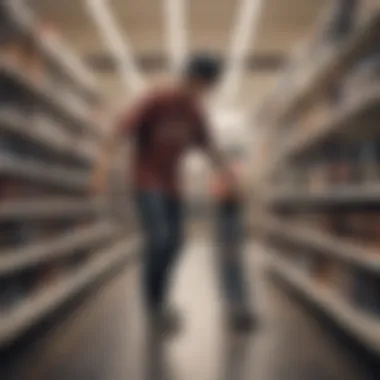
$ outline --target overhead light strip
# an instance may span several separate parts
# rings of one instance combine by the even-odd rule
[[[133,58],[131,50],[128,44],[123,39],[117,28],[115,19],[105,0],[87,0],[88,8],[101,33],[101,35],[106,45],[110,50],[114,57],[121,78],[127,92],[139,92],[144,86],[144,82],[137,67]]]
[[[178,74],[181,70],[185,61],[187,53],[187,39],[186,16],[186,0],[164,0],[164,11],[166,30],[166,36],[171,69],[173,72]]]
[[[248,50],[253,50],[253,43],[257,34],[263,1],[264,0],[241,0],[239,10],[232,35],[230,50],[227,63],[227,70],[222,82],[220,90],[221,96],[226,96],[231,97],[235,96],[238,92],[242,77],[245,57]]]

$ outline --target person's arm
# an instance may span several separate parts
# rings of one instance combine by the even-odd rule
[[[224,155],[222,151],[215,142],[213,137],[211,136],[210,129],[206,121],[206,117],[200,113],[197,114],[199,128],[198,135],[198,146],[206,155],[209,159],[215,169],[221,174],[224,179],[226,184],[230,189],[232,193],[238,193],[238,182],[233,171],[231,169],[227,159]]]
[[[231,169],[229,165],[227,160],[221,150],[211,141],[203,147],[203,150],[207,156],[210,160],[213,166],[217,171],[221,173],[230,186],[233,186],[236,182],[235,174]]]

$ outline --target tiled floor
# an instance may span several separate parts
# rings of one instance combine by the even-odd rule
[[[9,379],[26,380],[143,380],[147,368],[153,369],[152,379],[159,380],[160,367],[165,374],[161,378],[165,380],[309,380],[357,380],[365,378],[315,321],[265,279],[265,252],[261,252],[259,247],[252,245],[247,251],[247,266],[252,285],[253,295],[261,321],[260,329],[250,337],[235,337],[225,332],[221,320],[221,310],[213,264],[212,246],[205,239],[190,243],[179,266],[173,290],[173,297],[183,312],[186,324],[182,334],[171,342],[158,342],[158,346],[148,356],[144,338],[141,308],[138,290],[138,274],[136,269],[129,269],[110,283],[95,297],[90,300],[55,331],[36,345],[32,351],[21,361]]]

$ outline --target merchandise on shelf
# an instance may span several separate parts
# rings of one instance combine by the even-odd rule
[[[331,14],[329,15],[329,19],[326,26],[325,33],[325,38],[332,42],[339,41],[346,38],[355,28],[357,24],[357,16],[359,9],[360,4],[360,0],[334,0],[332,6]]]
[[[79,235],[78,229],[87,226],[93,226],[98,220],[98,216],[91,213],[57,212],[46,207],[45,200],[64,204],[70,194],[74,203],[91,202],[81,184],[89,177],[91,164],[85,156],[96,148],[96,141],[82,126],[103,122],[95,115],[91,121],[89,112],[100,106],[93,101],[93,93],[77,75],[79,71],[68,66],[70,59],[65,61],[66,50],[58,51],[60,44],[55,31],[45,25],[42,29],[33,20],[5,7],[5,2],[0,2],[0,64],[1,68],[0,83],[0,154],[4,162],[0,175],[0,236],[0,278],[0,319],[5,322],[3,326],[12,325],[13,315],[6,312],[12,310],[18,318],[19,326],[13,338],[46,314],[47,310],[37,310],[32,322],[24,312],[25,300],[32,311],[36,301],[38,308],[40,299],[46,300],[46,295],[55,290],[55,286],[62,278],[68,294],[73,294],[87,284],[86,270],[87,260],[97,254],[108,250],[110,241],[105,239],[96,243],[96,247],[79,248],[81,243],[74,239],[70,240],[72,233]],[[64,247],[67,242],[70,251],[55,255],[53,247]],[[103,268],[91,268],[94,278],[110,267],[105,264]],[[31,212],[20,207],[18,201],[25,202],[26,209],[31,205]],[[63,302],[66,297],[62,297],[49,303]],[[76,280],[79,272],[81,281]]]
[[[277,167],[270,165],[262,177],[267,181],[262,187],[264,204],[275,219],[273,223],[264,224],[268,231],[266,238],[268,245],[275,247],[277,257],[282,259],[284,265],[279,264],[277,273],[289,273],[288,282],[292,284],[292,266],[296,267],[293,274],[300,272],[300,281],[294,281],[295,286],[301,289],[308,279],[312,289],[302,293],[321,310],[328,310],[333,319],[359,338],[360,342],[372,347],[363,336],[361,313],[374,313],[373,323],[380,322],[380,274],[377,274],[380,243],[380,200],[379,196],[380,173],[380,142],[379,115],[380,55],[379,51],[380,25],[380,4],[378,0],[335,0],[328,16],[324,18],[324,27],[312,35],[303,51],[302,59],[297,55],[288,71],[292,76],[277,96],[272,96],[265,104],[262,117],[268,117],[271,134],[266,140],[272,147],[264,146],[268,157],[277,156]],[[332,296],[337,298],[335,305],[329,305]]]
[[[359,166],[363,185],[368,184],[373,184],[379,181],[380,177],[380,148],[379,139],[367,139],[362,142],[360,147]]]
[[[5,250],[19,246],[21,246],[28,243],[30,238],[30,232],[25,224],[21,222],[0,222],[1,235],[0,238],[0,249]]]
[[[380,279],[379,277],[357,268],[353,270],[352,278],[351,291],[351,302],[354,306],[360,310],[374,313],[378,315],[380,314]]]
[[[372,51],[358,61],[346,75],[342,82],[342,87],[345,101],[348,102],[361,99],[368,91],[379,86],[380,82],[380,53],[377,51]]]
[[[317,258],[315,270],[313,274],[313,279],[319,283],[325,286],[329,286],[333,283],[334,275],[334,268],[331,261],[326,258],[327,257],[322,256],[318,256]]]
[[[325,155],[326,154],[315,154],[310,161],[310,166],[305,170],[308,175],[308,191],[315,193],[320,192],[326,189],[328,178],[327,174],[328,172],[328,165],[329,163]]]
[[[43,84],[45,72],[44,62],[36,45],[34,40],[30,38],[24,38],[22,42],[23,42],[21,60],[21,62],[23,73],[33,80],[33,82],[39,85]]]
[[[320,261],[318,255],[312,254],[314,253],[310,251],[306,253],[303,249],[297,256],[296,262],[297,266],[301,268],[303,272],[304,272],[311,276],[314,276],[319,272],[320,268]]]
[[[27,298],[28,294],[23,285],[24,277],[20,275],[18,276],[0,277],[0,313],[6,313]]]
[[[351,293],[352,287],[353,269],[349,266],[342,263],[337,263],[335,267],[335,276],[333,280],[333,289],[341,298],[347,302],[350,302]]]

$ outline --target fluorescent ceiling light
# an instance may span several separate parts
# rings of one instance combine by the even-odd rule
[[[171,68],[174,73],[179,73],[183,67],[186,57],[187,52],[186,14],[185,4],[186,0],[163,0],[167,43]]]
[[[236,96],[241,82],[244,65],[244,60],[247,54],[247,51],[253,49],[253,42],[258,29],[260,12],[263,0],[241,0],[240,6],[232,36],[229,55],[227,63],[227,70],[222,82],[220,89],[221,96],[228,96],[229,98]]]
[[[132,56],[131,50],[126,42],[122,38],[117,29],[116,22],[105,0],[87,0],[87,5],[90,12],[100,31],[106,45],[110,50],[114,57],[117,65],[120,76],[125,87],[128,92],[132,90],[134,92],[140,91],[144,86],[143,80]]]

